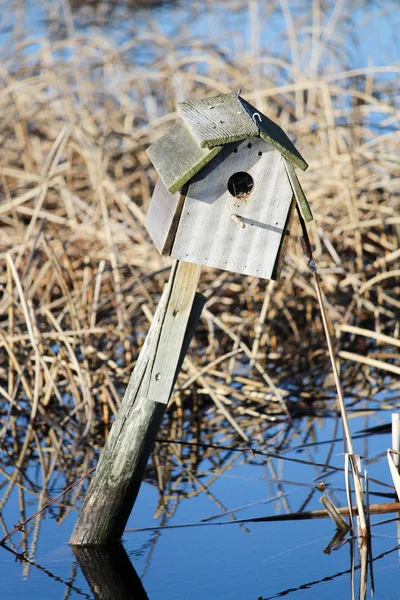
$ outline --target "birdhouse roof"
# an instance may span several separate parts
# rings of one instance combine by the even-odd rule
[[[173,128],[148,148],[147,153],[168,190],[172,194],[179,190],[215,156],[225,144],[258,136],[278,150],[286,159],[303,170],[307,170],[307,164],[283,130],[275,123],[234,92],[200,100],[178,103],[179,121]]]

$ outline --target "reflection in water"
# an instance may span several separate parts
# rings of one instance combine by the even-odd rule
[[[96,6],[103,5],[110,8],[118,6],[118,5],[133,9],[140,8],[155,8],[163,5],[170,4],[176,4],[176,0],[115,0],[112,2],[106,2],[103,0],[70,0],[70,4],[72,8],[78,8],[84,6]]]
[[[15,562],[21,562],[24,566],[24,573],[26,566],[29,570],[29,567],[36,569],[50,578],[66,586],[66,590],[64,598],[68,597],[71,590],[78,595],[91,600],[90,596],[76,586],[72,581],[68,581],[63,579],[58,575],[57,575],[37,562],[26,557],[25,553],[18,553],[12,548],[1,543],[0,548],[1,548],[11,553],[15,558]],[[74,580],[76,575],[71,578]]]
[[[368,566],[368,560],[370,560],[370,569],[372,569],[372,563],[382,559],[387,556],[399,550],[400,546],[397,545],[389,550],[380,554],[373,558],[368,559],[367,552],[364,551],[360,552],[360,564],[355,565],[353,561],[354,553],[354,548],[353,544],[356,543],[356,539],[350,540],[350,547],[351,557],[350,559],[351,565],[349,569],[335,573],[334,575],[306,583],[294,588],[289,588],[271,596],[265,597],[260,595],[259,600],[274,600],[272,599],[283,597],[300,590],[308,589],[318,584],[332,581],[344,575],[351,575],[352,600],[364,600],[366,591],[365,582],[362,582],[360,577],[360,584],[358,596],[355,594],[354,575],[355,571],[360,570],[363,577],[365,577],[365,572]],[[371,592],[373,596],[373,590],[371,585]],[[369,576],[372,578],[372,571]]]
[[[69,3],[74,12],[88,9],[94,13],[93,15],[96,21],[96,15],[101,17],[103,20],[106,15],[109,17],[119,9],[125,9],[128,15],[129,14],[141,9],[147,9],[152,10],[161,7],[175,5],[177,4],[177,0],[116,0],[109,2],[102,0],[70,0]]]
[[[84,575],[96,600],[149,600],[143,585],[121,543],[107,547],[83,547],[73,546],[73,551],[78,561]]]
[[[71,547],[93,594],[94,600],[150,600],[122,544],[116,544],[106,548]],[[29,559],[23,553],[19,553],[5,545],[0,545],[3,549],[9,552],[15,557],[15,561],[21,562],[28,567],[32,567],[48,577],[66,586],[66,596],[71,591],[83,598],[92,599],[89,595],[71,582],[64,580],[47,568],[35,561]]]
[[[217,436],[211,427],[203,431],[198,430],[194,421],[184,421],[181,426],[185,436],[199,441],[185,442],[173,439],[177,433],[167,429],[177,425],[172,418],[165,431],[172,439],[160,439],[158,451],[152,466],[147,472],[147,483],[159,490],[158,525],[154,530],[166,528],[181,502],[200,496],[217,505],[220,515],[211,515],[231,519],[239,528],[250,523],[238,519],[238,515],[250,506],[238,505],[233,509],[231,501],[228,509],[221,494],[221,479],[226,482],[230,469],[239,465],[251,467],[253,476],[264,474],[263,480],[271,486],[271,496],[255,502],[252,507],[273,501],[277,503],[276,510],[284,508],[284,513],[274,517],[259,517],[260,521],[293,519],[295,513],[283,502],[291,496],[287,486],[295,487],[302,497],[297,496],[303,513],[310,501],[309,491],[319,490],[319,477],[323,475],[324,485],[332,492],[344,492],[328,483],[331,474],[343,472],[343,468],[330,463],[331,451],[327,457],[327,463],[316,460],[319,456],[309,449],[307,459],[280,455],[272,450],[274,442],[282,442],[282,434],[278,435],[279,429],[270,428],[261,420],[253,420],[251,424],[254,433],[257,427],[260,433],[270,434],[271,451],[267,452],[247,448],[241,449],[228,429],[219,428],[232,446],[217,444]],[[129,598],[132,589],[143,598],[147,597],[136,574],[123,549],[115,547],[111,551],[100,549],[74,549],[75,554],[96,598]],[[36,498],[38,507],[42,507],[49,498],[55,496],[57,478],[53,484],[52,462],[43,463],[43,473],[33,471],[31,461],[27,460],[17,470],[11,466],[15,463],[10,450],[8,468],[4,472],[8,477],[8,485],[3,486],[0,503],[8,524],[16,523],[8,516],[16,490],[20,500],[20,517],[21,521],[29,515],[26,505],[32,507],[32,500]],[[61,523],[66,515],[78,508],[74,489],[66,493],[61,502],[56,503],[40,514],[20,532],[16,532],[10,541],[14,546],[15,554],[23,553],[24,575],[28,577],[31,564],[40,569],[40,565],[24,558],[34,559],[41,521],[50,513]],[[328,431],[315,428],[316,420],[310,418],[287,429],[284,443],[289,445],[312,438],[317,444],[320,434],[325,439]],[[82,455],[76,453],[67,476],[69,481],[93,460],[93,449],[87,448],[86,460],[82,461]],[[146,549],[149,555],[144,572],[151,561],[151,554],[160,537],[156,532]],[[297,479],[285,479],[282,469],[295,464]],[[300,470],[312,468],[318,471],[304,482]],[[16,458],[26,455],[16,446]],[[58,455],[67,455],[68,445]],[[62,580],[43,569],[53,579]],[[251,476],[247,484],[251,493]],[[17,506],[13,504],[14,516]],[[178,524],[172,524],[172,528],[177,528]],[[374,488],[372,495],[379,492]],[[45,483],[49,481],[46,493]],[[203,443],[207,438],[211,443]]]

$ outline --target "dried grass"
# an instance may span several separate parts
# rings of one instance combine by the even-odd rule
[[[310,230],[327,305],[330,328],[336,325],[341,333],[338,344],[341,355],[352,359],[343,374],[345,387],[354,402],[399,384],[387,377],[400,371],[397,354],[374,360],[377,350],[399,345],[399,270],[392,270],[399,256],[400,218],[397,107],[394,87],[400,68],[391,66],[349,69],[344,60],[343,34],[349,16],[343,2],[332,3],[332,13],[304,15],[296,22],[286,1],[280,3],[287,25],[287,38],[278,40],[283,52],[270,53],[255,36],[247,52],[245,34],[231,38],[235,48],[229,56],[224,50],[225,38],[208,43],[188,21],[177,22],[173,37],[161,33],[149,16],[148,26],[125,25],[128,37],[122,44],[99,29],[79,29],[70,12],[52,5],[48,12],[48,32],[34,39],[14,22],[9,45],[3,47],[0,74],[1,203],[0,276],[0,352],[1,436],[19,465],[34,448],[54,448],[43,457],[44,471],[73,463],[81,474],[90,468],[79,443],[89,434],[92,445],[101,445],[120,402],[168,274],[170,261],[159,256],[142,225],[156,177],[144,149],[173,125],[177,101],[238,89],[287,131],[311,166],[300,178],[316,218]],[[200,440],[187,415],[207,419],[212,443],[216,431],[221,431],[221,441],[238,442],[232,423],[250,440],[262,442],[277,419],[334,409],[334,397],[322,327],[310,275],[300,251],[299,231],[294,229],[280,282],[275,283],[204,268],[200,289],[209,298],[200,330],[181,374],[171,408],[175,414],[163,433],[163,438]],[[173,454],[181,461],[182,448],[170,444],[153,463],[160,490],[165,490],[169,474],[156,468]],[[256,36],[258,19],[279,8],[272,3],[254,3],[251,18]],[[226,19],[240,9],[237,2],[225,0]],[[193,7],[193,15],[207,10],[212,24],[212,2]],[[193,466],[199,461],[198,450],[191,450]],[[228,468],[231,459],[223,458],[223,469]],[[309,36],[298,29],[310,25]]]

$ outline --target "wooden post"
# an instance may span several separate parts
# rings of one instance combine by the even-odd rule
[[[99,460],[95,476],[90,485],[71,538],[71,544],[86,546],[105,545],[120,540],[139,491],[145,469],[164,415],[173,386],[201,313],[206,298],[195,292],[202,266],[176,261],[172,268],[169,281],[164,291],[117,416]]]

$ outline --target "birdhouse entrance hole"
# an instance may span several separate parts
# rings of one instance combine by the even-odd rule
[[[254,181],[252,177],[248,173],[244,172],[237,172],[232,175],[229,179],[228,184],[228,190],[233,197],[240,199],[247,199],[251,192],[254,186]]]

